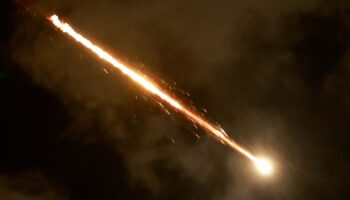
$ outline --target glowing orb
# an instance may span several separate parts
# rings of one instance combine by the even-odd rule
[[[258,159],[256,162],[256,166],[259,172],[264,175],[269,175],[273,172],[273,168],[271,163],[268,160],[264,159]]]

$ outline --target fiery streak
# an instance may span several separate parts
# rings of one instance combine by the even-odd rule
[[[158,97],[163,101],[170,105],[173,109],[181,113],[194,122],[200,126],[216,139],[229,146],[236,150],[248,158],[259,166],[259,160],[253,155],[233,140],[226,134],[224,130],[192,111],[178,100],[174,97],[170,95],[156,84],[146,78],[144,74],[138,73],[129,67],[119,61],[112,56],[108,53],[87,39],[77,32],[67,23],[63,22],[59,19],[57,15],[53,15],[48,18],[53,24],[63,32],[67,34],[85,47],[89,49],[99,57],[118,69],[127,76],[147,91]]]

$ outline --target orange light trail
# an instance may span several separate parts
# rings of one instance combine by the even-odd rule
[[[57,15],[53,15],[48,18],[55,26],[63,32],[68,34],[68,35],[98,56],[98,57],[112,65],[113,67],[118,69],[124,74],[144,89],[150,93],[156,96],[169,105],[176,111],[181,113],[188,118],[203,128],[207,132],[212,136],[221,142],[227,145],[236,150],[248,158],[256,164],[260,165],[259,159],[258,159],[228,136],[223,129],[216,125],[210,122],[193,111],[174,97],[169,94],[150,80],[143,74],[137,72],[132,69],[116,59],[104,50],[87,39],[77,32],[67,23],[61,21]]]

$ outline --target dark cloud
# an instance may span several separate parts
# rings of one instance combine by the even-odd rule
[[[58,200],[64,200],[68,198],[64,196],[64,192],[55,190],[49,185],[47,180],[43,177],[42,173],[38,172],[27,172],[22,174],[14,176],[10,176],[0,175],[0,198],[8,200],[43,200],[47,199]]]
[[[9,186],[9,174],[18,176],[29,171],[37,171],[46,183],[42,195],[44,199],[50,197],[80,199],[305,199],[340,199],[346,187],[344,175],[349,167],[347,159],[347,132],[349,128],[349,69],[348,65],[349,5],[346,1],[286,1],[208,1],[137,1],[74,1],[39,0],[25,3],[31,7],[31,13],[12,5],[8,15],[2,51],[4,69],[1,76],[4,98],[0,99],[3,105],[1,143],[3,159],[0,165],[5,186],[4,194],[22,195],[23,190]],[[125,78],[52,27],[40,14],[57,12],[84,34],[143,71],[168,82],[181,97],[181,89],[188,90],[195,105],[209,109],[208,116],[221,123],[230,136],[246,146],[254,153],[269,155],[276,163],[277,173],[272,179],[265,179],[257,176],[251,163],[214,140],[175,114],[169,116],[147,95]],[[18,182],[33,182],[32,179],[19,180]],[[197,139],[193,133],[198,133],[202,139]],[[25,184],[22,188],[33,187]]]

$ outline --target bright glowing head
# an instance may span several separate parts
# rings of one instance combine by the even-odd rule
[[[260,173],[264,175],[269,175],[273,172],[273,168],[271,163],[268,160],[264,159],[258,159],[255,164],[256,164],[256,166]]]

